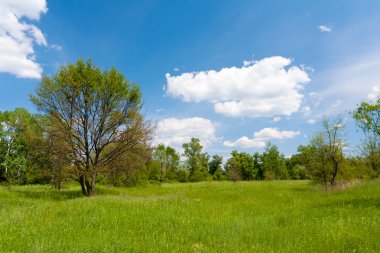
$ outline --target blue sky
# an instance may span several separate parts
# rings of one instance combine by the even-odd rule
[[[158,122],[156,141],[180,148],[182,142],[188,141],[190,137],[199,137],[209,153],[218,153],[226,157],[234,149],[249,152],[262,151],[266,141],[274,142],[286,156],[296,152],[298,145],[307,143],[311,135],[320,129],[322,117],[346,113],[347,139],[351,151],[355,150],[361,136],[347,112],[353,109],[359,102],[373,100],[380,92],[380,35],[380,1],[369,1],[170,1],[135,1],[1,0],[0,8],[0,110],[11,110],[17,107],[23,107],[36,112],[27,95],[36,89],[40,76],[54,73],[60,66],[81,58],[92,58],[94,63],[102,68],[115,67],[126,75],[127,79],[140,85],[144,98],[144,108],[147,118]]]

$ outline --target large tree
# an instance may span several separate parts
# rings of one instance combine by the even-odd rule
[[[60,132],[54,136],[64,144],[60,146],[66,150],[60,152],[64,159],[68,160],[69,164],[75,168],[75,175],[81,186],[83,194],[89,196],[94,194],[96,181],[98,174],[105,170],[112,161],[129,150],[139,147],[141,143],[146,143],[151,136],[152,129],[140,112],[142,105],[141,99],[142,95],[138,86],[127,81],[123,74],[114,69],[102,71],[90,61],[78,60],[76,63],[61,67],[57,73],[49,77],[45,76],[40,83],[35,94],[30,98],[40,111],[47,113],[51,118],[52,130]]]

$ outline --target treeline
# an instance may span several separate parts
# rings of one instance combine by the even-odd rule
[[[31,99],[41,114],[32,114],[25,109],[19,108],[12,111],[0,112],[0,181],[9,184],[53,184],[59,190],[65,182],[76,181],[81,185],[83,195],[92,196],[95,192],[95,185],[98,181],[104,184],[132,186],[152,182],[195,182],[207,180],[263,180],[312,179],[323,184],[326,188],[335,185],[340,180],[349,180],[355,178],[368,179],[378,177],[380,172],[380,99],[375,103],[362,103],[351,114],[366,136],[356,156],[345,156],[346,142],[346,129],[342,116],[324,119],[320,131],[312,137],[309,144],[298,147],[298,152],[290,157],[285,157],[274,144],[268,143],[263,153],[250,153],[234,151],[226,162],[219,154],[211,156],[204,151],[199,139],[193,138],[187,143],[183,143],[183,153],[179,154],[174,148],[162,144],[151,147],[155,127],[141,114],[142,102],[142,95],[138,86],[127,81],[123,75],[113,68],[109,70],[101,70],[92,64],[91,60],[80,60],[75,64],[69,64],[60,68],[56,74],[42,79]]]
[[[140,184],[170,182],[194,182],[210,180],[230,180],[234,181],[255,180],[313,179],[326,185],[335,185],[338,180],[348,180],[356,178],[367,179],[378,177],[380,170],[380,149],[373,138],[367,138],[363,143],[360,149],[361,154],[354,157],[348,157],[344,155],[345,144],[344,135],[345,128],[342,117],[324,119],[322,124],[323,130],[313,136],[309,144],[299,146],[296,154],[290,157],[285,157],[274,144],[268,143],[263,153],[256,152],[252,154],[244,152],[232,151],[230,158],[224,162],[222,156],[218,155],[211,156],[205,152],[198,138],[192,138],[190,142],[183,144],[183,153],[179,154],[174,148],[162,144],[152,147],[147,144],[130,152],[126,152],[119,156],[106,166],[102,168],[103,173],[99,176],[98,181],[104,184],[118,186],[134,186]],[[47,130],[49,125],[49,119],[47,115],[31,114],[25,109],[19,108],[12,111],[0,112],[0,181],[6,182],[10,184],[53,184],[59,190],[65,182],[77,180],[77,171],[74,164],[67,163],[59,153],[63,148]]]

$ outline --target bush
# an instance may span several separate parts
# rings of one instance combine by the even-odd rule
[[[189,178],[189,171],[185,169],[179,169],[177,172],[177,180],[180,182],[188,182]]]

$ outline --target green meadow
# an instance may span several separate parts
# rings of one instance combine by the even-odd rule
[[[179,184],[168,184],[130,188],[121,188],[98,186],[96,196],[92,197],[83,197],[79,187],[72,185],[58,192],[49,186],[39,185],[0,187],[0,252],[7,252],[380,252],[380,180],[370,182],[358,184],[345,189],[326,192],[308,181],[210,182]]]

